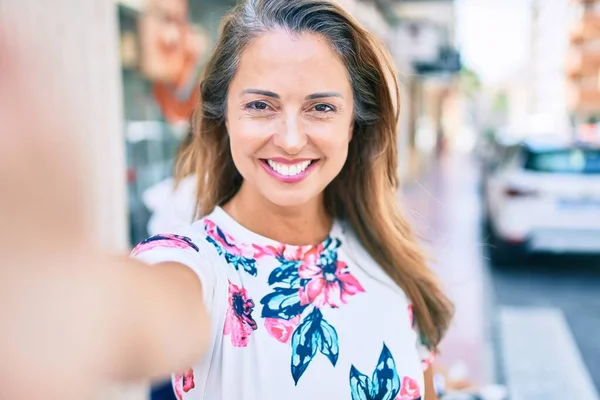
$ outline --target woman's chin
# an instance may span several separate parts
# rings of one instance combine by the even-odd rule
[[[318,197],[320,197],[319,194],[311,195],[305,192],[303,193],[299,193],[293,190],[287,190],[277,193],[271,192],[265,196],[269,201],[276,206],[284,208],[295,208],[304,206],[310,203]]]

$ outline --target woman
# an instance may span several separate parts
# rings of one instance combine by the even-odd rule
[[[264,399],[295,398],[362,399],[433,399],[430,370],[423,372],[450,322],[451,306],[430,271],[396,203],[396,132],[398,93],[389,59],[382,46],[337,6],[324,0],[253,0],[239,6],[228,16],[201,88],[201,104],[196,114],[194,140],[179,160],[179,172],[197,175],[199,221],[180,231],[152,237],[135,248],[134,256],[152,265],[107,255],[91,242],[84,198],[78,196],[87,175],[79,167],[81,154],[71,148],[79,142],[63,132],[73,132],[61,117],[68,116],[66,96],[64,113],[48,112],[43,97],[31,96],[31,79],[48,76],[35,68],[46,63],[12,62],[13,55],[0,59],[5,74],[1,74],[0,119],[4,131],[24,133],[0,138],[0,179],[6,194],[0,197],[0,266],[1,300],[0,319],[7,322],[0,334],[0,348],[6,362],[0,364],[0,398],[86,398],[108,380],[156,377],[172,371],[183,371],[174,377],[176,394],[183,399]],[[35,109],[36,119],[26,118]]]
[[[196,174],[198,220],[190,226],[149,238],[134,248],[133,257],[168,271],[180,271],[180,277],[171,281],[172,288],[181,287],[189,295],[202,293],[202,307],[195,302],[181,310],[193,321],[208,313],[210,322],[201,333],[209,345],[202,360],[174,376],[174,388],[179,399],[276,399],[280,398],[359,399],[434,399],[428,365],[451,319],[452,307],[429,268],[411,230],[397,208],[397,120],[398,88],[389,57],[381,44],[335,3],[324,0],[248,0],[229,13],[201,85],[201,102],[195,114],[194,138],[178,160],[179,175]],[[197,344],[181,342],[181,352]],[[191,280],[190,270],[200,279]]]

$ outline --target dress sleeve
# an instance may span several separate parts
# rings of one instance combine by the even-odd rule
[[[182,264],[193,270],[200,280],[202,287],[204,304],[209,309],[211,309],[216,280],[215,267],[211,259],[210,254],[207,248],[207,244],[202,235],[198,235],[192,229],[186,230],[179,229],[178,233],[160,234],[152,236],[135,246],[131,253],[132,257],[150,265],[167,262],[174,262]]]

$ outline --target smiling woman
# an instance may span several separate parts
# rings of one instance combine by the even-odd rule
[[[452,306],[441,290],[396,203],[398,86],[386,48],[341,8],[329,0],[249,0],[238,5],[224,21],[216,49],[208,63],[200,89],[201,98],[193,121],[193,137],[176,161],[179,178],[194,173],[197,181],[197,221],[189,226],[146,240],[136,247],[133,255],[146,263],[182,266],[193,270],[199,278],[204,306],[211,316],[209,355],[186,372],[174,375],[174,385],[179,398],[274,399],[283,397],[349,399],[422,399],[428,387],[427,400],[435,398],[431,390],[431,374],[424,374],[451,319]]]

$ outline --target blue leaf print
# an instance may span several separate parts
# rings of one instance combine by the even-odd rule
[[[223,254],[223,250],[220,244],[211,237],[210,236],[206,236],[205,238],[207,242],[211,243],[215,248],[219,256],[220,256]]]
[[[320,347],[321,340],[320,327],[322,316],[321,312],[315,308],[313,312],[307,316],[294,332],[292,338],[292,351],[291,368],[292,376],[296,385],[312,360]]]
[[[375,391],[374,395],[374,399],[389,400],[394,400],[400,390],[401,382],[397,372],[395,362],[387,346],[384,344],[380,357],[372,378],[372,384]]]
[[[235,243],[230,242],[227,237],[221,229],[217,226],[216,227],[216,232],[217,234],[226,245],[230,247],[235,247]]]
[[[298,288],[300,279],[299,277],[298,268],[302,261],[288,260],[282,260],[281,265],[273,270],[269,276],[268,280],[268,284],[272,285],[276,283],[284,283],[289,285],[292,287]]]
[[[396,370],[395,362],[387,346],[384,344],[379,360],[371,379],[359,371],[352,365],[350,372],[350,381],[352,400],[394,400],[400,392],[401,385],[401,381]]]
[[[257,276],[256,259],[246,257],[228,252],[226,252],[225,257],[226,261],[234,266],[236,270],[239,270],[240,266],[248,273],[253,276]]]
[[[284,288],[276,287],[272,293],[268,294],[261,299],[261,304],[263,304],[261,315],[264,318],[278,318],[288,320],[302,313],[308,305],[301,305],[297,288]]]
[[[335,366],[337,362],[339,354],[339,350],[338,337],[337,333],[334,327],[328,323],[325,319],[321,319],[321,333],[321,345],[320,349],[321,353],[327,357],[330,361],[333,366]]]
[[[329,265],[334,264],[338,257],[337,250],[341,244],[340,239],[328,237],[323,245],[325,249],[320,253],[319,264],[322,265]]]
[[[350,372],[350,380],[352,400],[371,400],[370,393],[370,379],[365,375],[361,373],[352,365]]]

